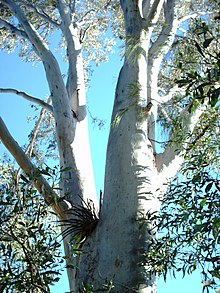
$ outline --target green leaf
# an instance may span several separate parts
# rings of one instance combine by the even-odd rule
[[[177,80],[176,82],[180,88],[181,87],[182,87],[190,83],[191,81],[191,79],[180,79],[182,80]]]
[[[51,175],[46,169],[42,169],[41,171],[40,169],[40,173],[44,175],[51,176]]]
[[[203,207],[204,207],[204,206],[206,203],[206,198],[205,198],[201,201],[200,206]]]
[[[27,178],[22,174],[21,173],[20,177],[24,182],[29,183],[29,179],[28,181]]]

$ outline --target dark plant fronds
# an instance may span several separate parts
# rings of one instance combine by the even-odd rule
[[[63,238],[64,238],[70,235],[73,237],[80,236],[81,241],[87,237],[92,233],[96,226],[98,222],[99,218],[97,214],[95,209],[94,204],[91,200],[87,200],[87,202],[80,197],[81,201],[82,201],[82,205],[76,205],[74,206],[70,209],[65,212],[71,217],[69,219],[63,220],[62,220],[60,225],[66,228],[64,230],[62,233]]]

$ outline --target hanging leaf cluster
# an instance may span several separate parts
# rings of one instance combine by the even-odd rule
[[[43,200],[29,182],[24,175],[21,175],[19,184],[17,184],[17,171],[13,168],[11,164],[4,162],[0,166],[0,252],[1,256],[0,277],[1,281],[0,288],[0,292],[50,292],[49,286],[58,281],[62,270],[62,260],[60,248],[61,244],[56,237],[57,229],[46,205]]]
[[[164,65],[161,71],[160,78],[160,86],[169,92],[173,87],[174,89],[177,84],[179,88],[175,93],[170,101],[162,105],[162,112],[159,107],[159,121],[162,127],[169,132],[173,124],[174,123],[178,123],[180,116],[180,112],[184,107],[191,114],[201,105],[208,105],[207,111],[212,107],[216,109],[219,107],[220,85],[220,63],[219,38],[219,27],[213,18],[214,13],[208,18],[206,17],[195,20],[196,19],[188,21],[184,24],[187,29],[184,33],[181,30],[177,35],[170,51],[164,61]]]
[[[175,276],[177,272],[182,272],[183,276],[190,274],[198,268],[202,274],[203,290],[208,292],[208,288],[219,288],[220,282],[220,219],[219,215],[220,209],[220,189],[219,178],[216,174],[212,176],[205,171],[193,172],[190,169],[190,174],[184,179],[182,174],[171,184],[169,190],[165,196],[159,217],[149,212],[146,217],[146,220],[156,223],[153,228],[159,230],[159,236],[157,239],[153,238],[150,241],[150,251],[146,253],[146,261],[145,265],[153,266],[153,271],[166,278],[169,271]]]

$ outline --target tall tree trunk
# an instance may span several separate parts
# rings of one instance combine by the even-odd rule
[[[113,284],[115,292],[156,292],[156,276],[151,273],[150,268],[145,267],[145,252],[149,247],[149,242],[156,233],[151,230],[152,225],[145,220],[148,212],[155,213],[159,211],[161,203],[159,199],[160,191],[165,192],[164,183],[168,182],[169,176],[160,176],[163,172],[163,161],[160,161],[160,170],[156,164],[156,156],[154,142],[155,135],[156,111],[152,112],[152,107],[157,110],[157,102],[158,92],[157,83],[162,54],[155,57],[160,58],[152,63],[149,57],[150,40],[153,28],[151,22],[157,21],[164,1],[155,1],[147,11],[142,10],[141,4],[134,1],[121,1],[125,21],[126,39],[125,60],[119,76],[116,91],[106,158],[106,164],[104,198],[100,220],[96,232],[88,238],[82,249],[89,250],[89,254],[82,254],[77,277],[78,289],[82,283],[93,284],[95,289],[102,288],[104,283]],[[173,172],[177,171],[179,163],[173,168]],[[148,18],[141,17],[148,12]]]
[[[152,236],[149,231],[143,223],[143,216],[149,211],[158,212],[160,205],[154,190],[157,173],[153,148],[148,136],[148,118],[150,111],[150,101],[147,97],[147,79],[148,51],[152,29],[144,30],[139,8],[136,2],[130,1],[123,1],[122,6],[124,13],[127,43],[125,60],[119,76],[116,91],[107,151],[104,196],[104,200],[101,212],[101,216],[96,234],[84,247],[91,250],[91,246],[98,246],[91,255],[82,257],[78,278],[79,285],[83,282],[89,284],[94,284],[95,288],[101,288],[106,282],[114,284],[114,292],[156,292],[156,280],[144,265],[144,253],[148,245],[148,241]]]
[[[132,66],[125,62],[120,75],[117,88],[112,121],[112,128],[109,138],[106,165],[106,173],[104,199],[101,222],[99,229],[100,236],[99,245],[99,271],[101,276],[105,279],[112,280],[117,292],[122,292],[128,287],[130,291],[135,290],[139,292],[153,292],[155,289],[155,278],[152,278],[144,266],[144,255],[150,235],[142,221],[145,214],[150,210],[153,212],[158,211],[160,204],[155,195],[155,181],[157,177],[157,172],[155,166],[155,160],[152,145],[148,138],[148,124],[147,119],[148,115],[145,111],[147,105],[143,107],[140,105],[138,99],[133,104],[133,99],[129,97],[129,88],[133,81],[137,83],[137,79],[138,74],[141,70],[136,66]],[[117,115],[121,113],[121,119],[116,124]],[[142,62],[142,66],[147,66]]]
[[[96,234],[91,237],[83,248],[91,250],[92,246],[96,249],[88,256],[82,256],[78,279],[79,283],[94,284],[95,288],[101,288],[106,282],[114,284],[114,292],[156,292],[156,278],[147,269],[144,265],[144,253],[147,248],[149,239],[154,236],[149,232],[150,226],[143,225],[143,217],[149,211],[154,212],[159,210],[160,204],[155,192],[155,184],[157,177],[157,172],[155,162],[155,157],[151,141],[148,138],[148,118],[150,111],[149,101],[147,97],[147,48],[149,47],[150,33],[141,29],[141,25],[137,20],[137,24],[129,24],[128,30],[129,34],[127,45],[125,61],[119,76],[116,92],[107,151],[105,181],[104,200],[101,212],[101,216]],[[130,48],[131,43],[136,48]]]

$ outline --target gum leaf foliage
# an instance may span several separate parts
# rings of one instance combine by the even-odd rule
[[[151,247],[150,251],[146,255],[146,261],[145,265],[153,265],[155,272],[163,276],[166,281],[168,272],[172,272],[175,278],[176,272],[181,272],[184,276],[193,272],[198,268],[201,273],[203,284],[203,292],[209,292],[210,287],[217,290],[220,286],[220,207],[219,146],[220,138],[219,131],[220,127],[218,118],[220,81],[220,55],[216,48],[217,40],[215,32],[203,21],[195,21],[193,31],[194,39],[190,41],[195,43],[190,48],[197,56],[203,65],[201,68],[194,66],[194,70],[182,72],[182,76],[176,80],[177,84],[186,88],[187,99],[190,104],[188,111],[194,111],[194,105],[200,103],[204,105],[205,101],[211,110],[204,114],[198,126],[194,131],[191,143],[187,147],[187,151],[185,155],[185,162],[177,176],[171,183],[164,198],[159,218],[149,212],[146,216],[145,222],[154,221],[153,231],[156,226],[159,232],[158,240],[153,237],[149,244]],[[180,69],[186,65],[182,61]]]
[[[219,27],[218,22],[219,14],[216,12],[213,17],[201,17],[197,19],[192,19],[188,24],[188,29],[182,28],[183,32],[178,34],[167,57],[164,61],[164,66],[161,71],[160,76],[160,82],[161,88],[166,88],[168,92],[178,84],[180,91],[175,94],[169,103],[164,103],[159,108],[158,119],[165,132],[170,132],[173,125],[178,129],[178,136],[172,137],[183,142],[188,138],[183,136],[184,132],[182,129],[182,118],[180,114],[182,107],[186,107],[191,114],[197,109],[199,104],[206,106],[209,113],[209,120],[217,118],[218,113],[220,89],[220,63],[219,40]]]
[[[192,112],[200,104],[206,104],[209,110],[203,116],[192,135],[190,144],[186,147],[185,162],[176,177],[172,181],[164,197],[159,217],[149,212],[145,219],[146,223],[153,222],[152,235],[155,228],[159,231],[158,238],[153,237],[149,244],[151,248],[146,255],[146,261],[145,265],[154,267],[154,271],[166,279],[168,273],[172,273],[175,278],[177,271],[185,276],[199,269],[201,273],[203,284],[203,292],[208,292],[212,288],[218,292],[220,285],[220,184],[219,171],[220,167],[219,160],[220,131],[219,116],[220,72],[220,56],[218,40],[219,36],[219,27],[201,18],[200,20],[194,20],[186,36],[177,38],[176,42],[181,44],[172,50],[173,57],[177,59],[177,67],[168,69],[169,73],[176,77],[174,82],[184,89],[185,97],[176,96],[174,105],[181,104],[189,105],[188,111]],[[178,108],[170,104],[166,109],[167,113],[171,114],[172,124],[176,123],[181,133],[181,124],[178,118]],[[164,84],[167,79],[167,72],[163,71],[161,78]],[[169,126],[161,116],[161,124],[169,130]],[[184,137],[180,134],[175,140],[187,140],[188,136]],[[182,46],[183,41],[192,44],[186,47]],[[218,21],[218,15],[214,18]],[[189,59],[184,58],[187,54]]]
[[[69,7],[71,12],[72,21],[79,29],[79,36],[80,40],[83,44],[83,52],[85,63],[85,69],[91,61],[95,62],[97,64],[100,62],[107,61],[109,55],[115,42],[114,38],[123,35],[122,20],[122,15],[118,1],[107,1],[103,0],[87,1],[65,1]],[[58,11],[56,5],[56,1],[48,0],[42,0],[38,1],[34,0],[22,0],[16,2],[19,2],[25,11],[26,16],[37,32],[48,45],[55,44],[56,51],[61,52],[65,61],[66,57],[66,46],[64,38],[59,34],[60,24],[60,20]],[[20,57],[27,61],[36,61],[38,58],[33,50],[30,43],[26,39],[24,34],[16,35],[18,34],[11,34],[9,30],[3,28],[0,32],[0,48],[9,52],[10,52],[18,48]],[[16,32],[20,29],[9,9],[0,3],[0,15],[4,25],[6,20],[15,28]],[[105,37],[106,33],[110,28],[112,33]]]
[[[0,292],[50,292],[49,285],[51,285],[59,280],[63,261],[60,250],[61,242],[57,238],[57,229],[54,224],[54,220],[42,198],[32,187],[30,183],[22,173],[17,184],[17,171],[12,166],[11,161],[1,163],[0,168],[0,253],[1,256],[0,275],[1,282],[0,287]]]
[[[211,287],[218,288],[220,284],[220,256],[219,252],[220,244],[220,237],[219,233],[220,225],[220,220],[219,216],[220,208],[220,198],[219,194],[220,190],[219,182],[219,178],[212,177],[206,172],[200,172],[196,173],[192,172],[189,180],[188,176],[180,183],[178,179],[173,183],[166,194],[159,218],[156,225],[160,231],[158,239],[152,241],[150,251],[146,256],[146,264],[153,264],[155,272],[163,276],[166,281],[167,272],[172,272],[174,276],[176,272],[182,272],[183,276],[190,274],[197,269],[201,270],[204,291]],[[153,214],[148,214],[147,219],[156,220]]]

